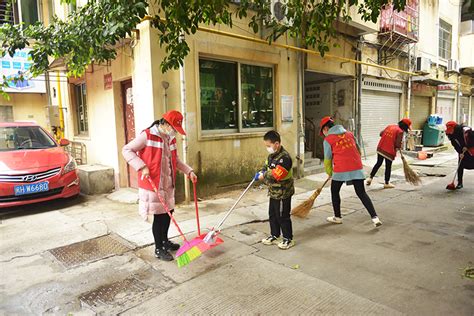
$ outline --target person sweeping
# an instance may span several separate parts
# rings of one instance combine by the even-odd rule
[[[397,153],[401,148],[404,133],[408,133],[412,123],[409,118],[403,118],[398,124],[388,125],[380,134],[381,137],[378,144],[377,151],[377,161],[372,170],[369,179],[367,179],[367,185],[370,186],[376,174],[384,161],[385,161],[385,177],[384,188],[388,189],[396,187],[390,182],[392,162],[396,157]]]
[[[343,126],[339,125],[335,125],[334,121],[331,117],[327,116],[320,121],[320,135],[325,137],[323,144],[324,150],[324,164],[327,175],[332,176],[331,189],[331,195],[334,212],[334,216],[328,217],[326,221],[336,224],[342,224],[340,190],[344,183],[353,185],[357,195],[367,210],[375,227],[381,226],[382,224],[377,215],[372,202],[365,190],[364,183],[365,177],[360,153],[355,139],[352,133],[345,130]]]
[[[271,235],[261,241],[265,245],[272,245],[277,244],[280,249],[287,250],[295,245],[293,238],[292,225],[290,216],[291,208],[291,199],[295,192],[292,170],[292,160],[290,154],[285,150],[281,144],[281,138],[278,132],[274,131],[269,131],[264,136],[264,142],[269,155],[262,171],[257,172],[254,179],[262,181],[268,186],[268,194],[270,198],[269,205],[269,218]],[[282,233],[283,239],[279,239]]]
[[[190,166],[184,163],[178,158],[176,142],[176,132],[186,135],[182,126],[183,116],[179,111],[169,111],[163,115],[162,119],[155,121],[136,138],[122,148],[122,154],[129,165],[138,171],[139,201],[139,213],[145,221],[149,215],[153,215],[152,231],[155,243],[155,257],[165,261],[173,261],[173,256],[168,252],[178,250],[181,246],[168,240],[168,232],[170,224],[170,218],[160,201],[159,194],[166,204],[169,210],[173,212],[175,205],[175,194],[176,174],[178,170],[186,174],[193,182],[197,181],[197,177]],[[158,189],[158,195],[154,192],[150,179]]]
[[[451,143],[459,155],[459,164],[457,172],[458,182],[454,189],[463,189],[463,179],[464,169],[473,170],[474,168],[474,132],[471,127],[469,127],[459,124],[454,121],[450,121],[446,123],[446,134]]]

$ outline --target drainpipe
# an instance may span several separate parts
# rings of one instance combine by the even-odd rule
[[[181,112],[183,116],[183,125],[187,131],[187,121],[186,92],[185,69],[185,63],[183,59],[183,62],[179,69],[180,75],[180,86],[181,108]],[[183,152],[182,157],[182,161],[187,165],[187,136],[183,134],[182,139],[182,150]],[[190,187],[187,175],[184,175],[185,200],[186,203],[189,203],[190,199]]]
[[[57,87],[58,105],[58,109],[60,122],[59,135],[60,139],[63,138],[64,138],[64,119],[62,101],[61,83],[60,78],[60,73],[61,72],[57,71],[57,77],[56,75],[57,83]]]
[[[410,75],[408,75],[408,82],[407,101],[407,107],[405,113],[405,117],[409,118],[410,114],[411,104],[411,94],[412,80],[412,76]],[[409,48],[408,55],[408,71],[411,72],[411,48]]]
[[[301,52],[297,52],[297,94],[296,98],[297,114],[297,167],[297,178],[301,178],[301,173],[302,175],[301,168],[302,167],[301,160],[301,146],[300,146],[303,122],[302,121],[302,115],[300,98],[301,96],[301,70],[302,66],[301,59]],[[300,47],[300,42],[297,38],[297,46]]]
[[[356,64],[357,76],[357,94],[356,117],[356,133],[360,146],[365,150],[362,137],[361,134],[361,110],[362,88],[362,65],[360,64]],[[362,37],[360,37],[357,44],[356,59],[359,61],[363,60],[362,59]]]

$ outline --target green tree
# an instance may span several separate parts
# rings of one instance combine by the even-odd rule
[[[376,21],[384,4],[393,3],[395,9],[403,9],[407,0],[287,0],[281,11],[284,15],[283,24],[271,15],[270,0],[241,0],[238,6],[230,0],[90,0],[86,5],[71,13],[64,21],[54,17],[48,26],[39,22],[29,26],[5,23],[0,28],[1,56],[8,54],[13,55],[16,50],[28,47],[32,48],[32,56],[33,64],[30,70],[33,75],[45,73],[48,69],[51,58],[64,58],[70,76],[81,76],[92,62],[100,63],[112,60],[117,56],[115,45],[122,39],[132,35],[133,31],[141,21],[147,20],[160,32],[159,41],[167,53],[161,63],[162,72],[179,68],[190,49],[186,41],[186,35],[195,34],[200,26],[213,25],[225,25],[232,27],[234,20],[249,17],[249,28],[256,33],[262,28],[269,30],[267,39],[270,42],[285,34],[292,38],[298,39],[303,47],[315,49],[323,55],[330,50],[331,41],[337,34],[334,24],[337,19],[350,20],[348,8],[355,6],[365,21]],[[67,3],[75,3],[75,0],[61,0]],[[12,3],[16,0],[7,0]]]

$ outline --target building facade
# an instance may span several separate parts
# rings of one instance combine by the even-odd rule
[[[181,69],[162,73],[159,65],[166,53],[159,45],[159,33],[146,21],[140,22],[134,35],[117,44],[118,58],[105,65],[92,64],[82,78],[65,78],[61,60],[53,61],[46,94],[35,95],[12,93],[10,104],[14,115],[3,114],[14,120],[35,119],[42,125],[52,128],[51,117],[57,117],[64,136],[80,146],[83,163],[107,165],[115,169],[115,187],[137,187],[136,172],[128,168],[121,155],[121,148],[166,111],[173,109],[184,112],[187,136],[178,138],[179,153],[182,159],[192,166],[200,178],[199,187],[202,196],[224,191],[230,186],[247,181],[262,165],[267,155],[261,140],[265,132],[275,128],[282,136],[283,144],[294,158],[295,175],[302,176],[317,169],[322,153],[322,139],[319,135],[319,120],[329,114],[359,137],[365,155],[374,154],[381,129],[406,117],[412,117],[415,130],[421,130],[428,116],[435,113],[441,114],[445,120],[454,119],[467,124],[473,124],[472,98],[474,62],[473,17],[464,11],[463,1],[410,0],[404,12],[395,12],[390,6],[384,7],[377,23],[363,22],[354,9],[351,13],[352,21],[338,22],[336,26],[340,34],[333,42],[339,44],[323,58],[317,53],[303,53],[296,49],[288,49],[254,41],[263,39],[265,35],[248,32],[247,20],[237,21],[232,29],[221,26],[213,33],[202,30],[185,38],[191,49]],[[74,8],[51,1],[39,1],[44,9],[53,8],[55,14],[62,16]],[[178,193],[183,197],[184,178],[180,176]],[[297,46],[282,36],[276,43]],[[44,19],[46,24],[50,15],[48,10]],[[238,40],[228,34],[237,34],[241,36]]]

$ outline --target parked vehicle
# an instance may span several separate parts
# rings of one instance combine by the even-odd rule
[[[0,208],[15,206],[61,198],[66,198],[77,196],[80,191],[79,180],[76,169],[76,163],[72,156],[65,151],[63,147],[69,145],[69,141],[63,138],[58,144],[49,133],[35,123],[17,122],[13,123],[0,123]]]

